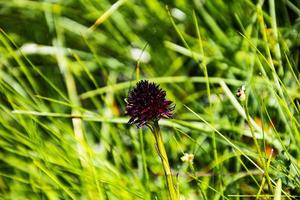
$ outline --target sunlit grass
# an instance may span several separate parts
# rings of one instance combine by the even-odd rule
[[[300,144],[299,102],[300,96],[299,73],[299,29],[300,1],[251,0],[225,1],[187,1],[121,0],[117,1],[101,0],[62,1],[0,0],[0,92],[0,199],[169,199],[163,169],[154,145],[155,140],[149,130],[127,125],[128,118],[125,114],[125,100],[129,90],[135,86],[137,80],[146,79],[159,84],[167,93],[167,97],[176,104],[173,119],[159,120],[164,142],[176,184],[183,199],[298,199],[300,194]],[[234,95],[243,84],[246,89],[247,101],[242,102]],[[180,160],[184,153],[194,154],[194,161],[190,163]],[[133,48],[141,50],[150,57],[144,60],[142,55],[133,55]]]

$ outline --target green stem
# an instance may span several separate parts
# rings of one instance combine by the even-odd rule
[[[255,132],[250,120],[250,117],[247,105],[247,102],[244,102],[243,106],[244,106],[246,117],[247,122],[249,126],[251,134],[252,134],[252,137],[258,153],[259,154],[259,158],[262,165],[264,162],[263,163],[262,153],[256,137]]]
[[[247,122],[250,128],[250,131],[252,135],[253,139],[254,142],[259,155],[260,162],[264,169],[264,174],[266,177],[267,182],[269,187],[269,189],[273,194],[273,190],[269,175],[268,170],[268,169],[265,162],[263,158],[263,155],[261,151],[260,147],[256,138],[255,132],[250,120],[250,115],[248,109],[248,103],[247,98],[246,100],[243,104],[245,111]]]
[[[154,125],[152,131],[156,140],[157,150],[162,162],[164,171],[166,177],[168,190],[170,195],[171,200],[179,200],[178,194],[175,188],[175,186],[173,182],[173,179],[171,170],[166,152],[164,145],[163,140],[158,122],[159,121],[154,121]]]
[[[207,200],[207,197],[205,193],[202,189],[200,182],[201,182],[198,177],[196,173],[195,169],[193,165],[193,163],[189,163],[189,165],[191,169],[195,180],[196,180],[197,184],[200,189],[200,193],[202,197],[202,199]]]
[[[147,189],[149,189],[149,176],[148,172],[147,167],[146,157],[144,147],[144,141],[142,129],[141,128],[139,133],[140,141],[140,149],[142,158],[143,172],[143,178],[145,181]]]

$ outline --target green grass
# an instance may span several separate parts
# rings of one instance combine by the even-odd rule
[[[206,0],[204,4],[200,1],[118,0],[58,0],[54,1],[30,0],[0,0],[0,199],[158,199],[169,199],[162,164],[156,150],[154,137],[147,128],[140,129],[127,125],[128,118],[125,114],[125,98],[138,79],[148,79],[161,85],[167,92],[167,98],[173,101],[176,105],[173,119],[160,121],[164,143],[180,195],[184,199],[300,199],[300,117],[299,113],[300,95],[299,73],[300,15],[300,1],[296,0],[238,0],[220,1]],[[245,83],[247,100],[243,102],[239,101],[235,93]],[[186,153],[195,154],[193,163],[182,162],[181,158]],[[133,48],[144,50],[143,54],[132,56]]]

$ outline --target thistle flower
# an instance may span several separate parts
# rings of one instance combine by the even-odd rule
[[[148,82],[147,80],[142,80],[137,83],[136,87],[132,90],[130,92],[127,99],[126,114],[130,116],[129,124],[135,124],[140,127],[150,122],[159,120],[161,118],[172,118],[172,112],[174,108],[171,101],[169,101],[165,98],[166,92],[160,88],[158,84]]]
[[[126,101],[126,114],[130,116],[129,124],[136,124],[138,128],[146,124],[149,127],[153,134],[156,142],[158,154],[161,159],[163,168],[164,169],[167,185],[171,200],[179,200],[179,193],[177,193],[176,188],[173,182],[173,177],[171,169],[169,163],[167,154],[164,146],[163,139],[158,122],[159,119],[164,118],[171,118],[174,107],[171,101],[166,100],[166,92],[160,88],[157,84],[153,83],[149,83],[146,79],[138,82],[135,88],[131,90]]]

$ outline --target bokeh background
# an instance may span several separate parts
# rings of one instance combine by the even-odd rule
[[[223,199],[278,198],[297,199],[300,191],[299,154],[299,101],[300,97],[299,74],[299,58],[300,0],[229,0],[223,1],[201,0],[51,0],[0,0],[0,199],[169,199],[160,159],[157,154],[153,136],[147,128],[138,129],[134,126],[127,125],[128,118],[125,114],[125,98],[138,79],[148,79],[157,83],[167,92],[167,97],[176,104],[173,119],[160,121],[167,151],[182,199]],[[246,87],[247,103],[239,102],[235,94],[242,85]],[[181,158],[186,152],[194,155],[193,163],[182,162]],[[259,149],[253,140],[253,133],[257,138]]]

